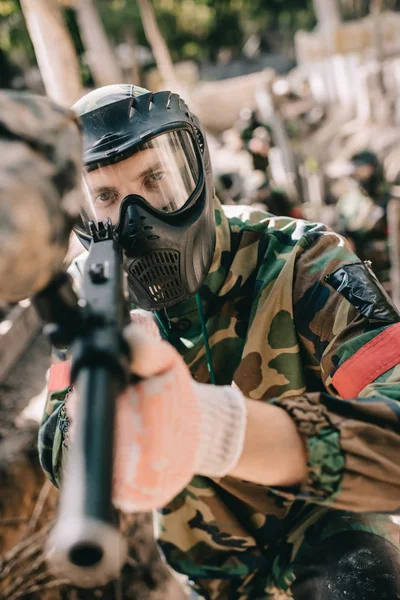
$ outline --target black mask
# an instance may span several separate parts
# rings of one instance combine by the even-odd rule
[[[170,168],[160,169],[166,173],[173,172],[172,180],[176,181],[176,174],[180,175],[178,186],[167,186],[168,193],[161,194],[158,203],[158,195],[151,191],[157,185],[162,189],[163,173],[158,183],[157,168],[151,169],[151,185],[143,185],[143,193],[126,191],[127,196],[115,203],[116,213],[112,218],[124,255],[124,265],[128,274],[128,282],[132,300],[139,307],[148,310],[159,310],[184,301],[199,290],[210,268],[215,246],[214,189],[208,149],[200,124],[179,96],[170,92],[153,93],[128,85],[116,85],[95,90],[80,100],[74,107],[80,116],[84,135],[85,173],[92,214],[89,205],[75,231],[86,248],[90,243],[88,221],[94,219],[102,220],[106,218],[104,206],[112,205],[112,199],[108,200],[110,190],[120,196],[125,187],[107,183],[106,192],[103,196],[101,181],[89,187],[92,172],[105,173],[109,166],[118,165],[136,154],[146,154],[146,149],[156,152],[158,147],[162,157],[166,140],[170,140],[168,147],[178,159],[176,163],[181,169]],[[183,193],[176,194],[183,189],[187,191],[187,200]],[[148,164],[142,172],[148,173]],[[169,166],[173,162],[169,153]]]
[[[123,200],[119,224],[116,230],[119,242],[123,248],[124,266],[128,274],[128,282],[131,299],[138,306],[147,310],[156,310],[174,305],[194,295],[202,284],[204,275],[208,273],[211,263],[215,246],[215,227],[213,214],[204,208],[204,199],[199,200],[188,214],[157,214],[151,210],[142,196],[130,195]]]

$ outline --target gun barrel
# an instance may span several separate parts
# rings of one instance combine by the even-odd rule
[[[106,585],[110,580],[118,578],[125,562],[127,551],[127,545],[124,538],[115,526],[101,521],[82,516],[82,518],[77,517],[64,520],[59,519],[48,539],[47,546],[47,561],[53,573],[60,577],[69,581],[78,587],[89,588]]]
[[[73,440],[70,445],[57,522],[48,540],[48,559],[52,570],[82,587],[92,587],[103,585],[112,579],[118,577],[126,557],[126,542],[114,524],[112,506],[113,447],[115,403],[124,386],[118,374],[101,366],[94,365],[80,370],[75,384],[80,401],[74,423]]]

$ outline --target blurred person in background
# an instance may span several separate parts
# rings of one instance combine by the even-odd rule
[[[256,111],[246,107],[240,111],[240,119],[237,125],[244,148],[250,155],[252,159],[253,169],[258,170],[266,171],[269,165],[268,157],[270,148],[272,144],[271,129],[259,119]]]
[[[299,216],[284,190],[277,188],[272,177],[269,160],[270,149],[273,145],[271,128],[260,120],[256,111],[244,107],[240,113],[240,120],[237,125],[244,150],[251,156],[252,171],[246,175],[243,187],[243,196],[241,201],[277,216]]]
[[[244,191],[245,203],[250,205],[254,208],[264,211],[276,216],[290,216],[296,218],[300,216],[290,201],[285,191],[272,184],[268,172],[258,171],[252,171],[246,178],[243,185]]]
[[[352,172],[351,177],[351,188],[340,197],[337,205],[338,231],[349,240],[360,259],[371,261],[374,272],[387,291],[390,291],[390,265],[388,243],[387,207],[391,196],[390,186],[385,180],[382,167],[376,154],[368,150],[364,150],[351,157]]]
[[[222,204],[228,205],[231,204],[246,204],[246,196],[244,186],[244,179],[239,172],[231,171],[233,172],[222,172],[215,176],[215,182],[216,192]]]
[[[400,364],[398,356],[399,314],[365,264],[360,261],[343,238],[322,225],[233,206],[222,207],[215,195],[209,152],[201,124],[178,95],[167,92],[152,93],[127,84],[95,89],[73,106],[80,117],[84,135],[85,207],[75,228],[85,246],[90,243],[90,221],[110,218],[122,249],[131,302],[153,315],[159,329],[153,334],[133,322],[125,334],[132,347],[131,370],[142,378],[117,400],[114,506],[126,512],[160,509],[159,543],[170,566],[187,576],[201,596],[209,600],[279,599],[312,600],[355,600],[400,599],[400,560],[399,529],[387,515],[400,508]],[[78,399],[67,378],[54,382],[50,374],[47,403],[39,437],[40,461],[47,475],[57,487],[61,483]]]

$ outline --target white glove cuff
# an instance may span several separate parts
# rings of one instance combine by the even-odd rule
[[[195,383],[195,389],[199,399],[201,415],[201,424],[200,445],[196,467],[196,474],[220,478],[228,474],[237,464],[242,453],[245,437],[247,410],[244,396],[240,391],[229,386],[223,386]]]

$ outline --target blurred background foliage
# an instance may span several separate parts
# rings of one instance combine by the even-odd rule
[[[250,61],[266,54],[280,54],[294,61],[293,36],[298,29],[309,31],[315,27],[316,21],[313,0],[222,0],[153,0],[152,4],[159,27],[168,47],[174,62],[190,59],[196,61],[200,67],[239,58]],[[34,51],[26,27],[19,0],[0,0],[0,77],[3,83],[19,72],[27,70],[36,64]],[[132,39],[142,49],[149,48],[136,0],[97,0],[96,5],[107,35],[115,47]],[[62,4],[64,17],[80,60],[83,85],[92,85],[89,67],[85,62],[85,49],[81,39],[74,8],[79,0],[54,0]],[[369,0],[337,0],[342,21],[367,16],[371,4]],[[400,0],[381,0],[382,9],[400,9]],[[144,71],[154,65],[150,52],[150,59],[145,53],[141,62]],[[205,69],[205,78],[212,79],[214,74]]]
[[[247,42],[252,39],[251,52],[255,55],[265,52],[279,52],[293,58],[293,34],[299,28],[309,30],[316,24],[311,0],[255,0],[153,0],[153,6],[158,23],[174,62],[190,59],[200,64],[213,63],[227,55],[230,59],[242,55]],[[0,71],[2,80],[36,64],[34,51],[26,27],[19,0],[0,0]],[[138,7],[134,0],[97,0],[96,5],[108,37],[115,46],[124,42],[128,35],[133,35],[137,44],[144,48],[148,47]],[[84,48],[78,29],[74,7],[74,0],[60,0],[65,19],[81,63],[83,83],[90,85],[90,73],[84,61]],[[145,68],[152,66],[149,60]]]
[[[282,43],[293,38],[293,32],[299,28],[310,29],[314,26],[315,20],[310,0],[271,0],[266,8],[265,0],[154,0],[153,5],[158,23],[174,61],[190,59],[200,62],[207,61],[217,61],[220,50],[229,50],[233,56],[240,54],[243,47],[250,36],[256,34],[260,35],[260,51],[282,50]],[[13,71],[17,69],[16,65],[23,69],[35,64],[35,56],[18,0],[0,0],[0,50],[3,55],[2,68],[2,76],[6,60],[14,65]],[[129,30],[133,32],[138,45],[146,47],[147,43],[136,1],[128,0],[98,0],[96,4],[106,31],[110,39],[116,45],[124,41]],[[63,2],[65,19],[79,56],[84,56],[84,48],[81,40],[72,2]],[[81,59],[83,81],[89,77],[89,73]],[[287,46],[286,50],[289,54],[291,49]]]

